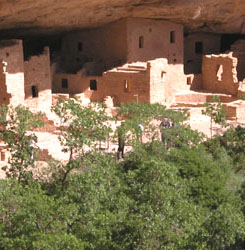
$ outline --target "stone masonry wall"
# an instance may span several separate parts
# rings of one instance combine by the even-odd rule
[[[244,120],[245,118],[245,101],[240,100],[236,100],[238,101],[235,101],[225,105],[226,110],[227,118],[233,120]]]
[[[245,41],[244,39],[242,40],[238,40],[234,43],[231,46],[231,51],[233,52],[233,56],[237,58],[237,75],[238,81],[243,81],[243,80],[245,77],[245,69],[244,71],[245,65]]]
[[[233,57],[231,52],[230,54],[212,55],[208,55],[203,57],[203,61],[202,70],[203,80],[202,89],[215,93],[230,94],[236,96],[239,85],[237,77],[237,73],[236,69],[237,65],[237,58]]]
[[[159,58],[164,58],[168,59],[169,64],[179,64],[183,65],[183,26],[178,24],[172,23],[166,21],[154,20],[138,18],[128,18],[127,21],[127,35],[128,51],[127,62],[143,61],[147,61],[152,60]],[[141,47],[139,43],[143,43]],[[172,34],[172,40],[170,39]]]
[[[2,61],[0,69],[0,89],[1,87],[0,96],[0,105],[4,104],[5,105],[11,104],[10,103],[11,94],[7,92],[6,74],[6,67],[7,63]]]
[[[104,65],[106,69],[111,66],[123,64],[125,62],[127,53],[126,34],[126,22],[127,21],[123,20],[104,26],[100,28],[70,33],[63,38],[62,43],[62,60],[61,71],[65,72],[74,73],[78,71],[83,65],[85,63],[93,61],[103,65],[103,71],[105,70]]]
[[[127,103],[133,101],[143,102],[150,103],[150,92],[149,75],[149,71],[135,72],[129,72],[125,71],[117,72],[109,71],[104,74],[102,80],[101,87],[101,91],[103,91],[103,95],[104,97],[108,96],[112,96],[114,100],[114,104],[118,105],[120,102]],[[129,87],[126,90],[126,84]]]
[[[24,62],[22,40],[2,40],[0,43],[0,60],[6,63],[4,67],[4,70],[2,69],[0,74],[1,84],[0,104],[10,104],[16,106],[20,104],[24,104]]]
[[[127,103],[134,100],[140,102],[155,103],[172,102],[175,94],[178,91],[190,89],[190,85],[187,84],[187,77],[183,72],[183,67],[180,65],[168,64],[167,59],[157,59],[143,63],[126,64],[121,67],[118,67],[103,73],[102,77],[95,76],[83,77],[81,73],[73,74],[55,74],[53,84],[53,93],[61,93],[73,95],[81,94],[81,98],[93,101],[103,101],[106,96],[113,96],[115,104],[119,104],[121,102]],[[90,81],[96,81],[97,89],[92,91],[90,88]],[[62,81],[66,81],[67,85],[66,88],[62,87]]]
[[[165,102],[166,98],[165,96],[166,92],[166,86],[168,75],[167,66],[167,59],[157,59],[159,60],[149,61],[148,60],[147,67],[149,69],[150,75],[150,103],[161,103]]]
[[[242,81],[245,77],[245,52],[233,52],[233,56],[237,58],[237,75],[238,81]]]
[[[202,56],[206,54],[215,54],[220,52],[220,48],[221,36],[219,35],[208,33],[194,33],[192,34],[188,34],[184,39],[184,64],[185,72],[186,74],[190,74],[195,73],[193,74],[201,73],[202,63]],[[196,49],[196,43],[202,44],[202,52],[199,53]],[[201,49],[200,46],[199,49]]]
[[[25,78],[25,103],[30,107],[39,108],[37,109],[46,110],[50,108],[52,103],[51,81],[50,66],[50,61],[49,48],[45,46],[43,54],[36,56],[32,56],[29,60],[24,62]],[[36,90],[32,89],[35,88]],[[35,92],[37,93],[32,93]]]
[[[116,68],[113,70],[104,72],[102,77],[95,76],[83,77],[79,74],[56,74],[54,77],[54,87],[53,91],[56,93],[66,93],[71,95],[82,94],[82,98],[91,100],[92,101],[103,101],[106,96],[110,96],[114,97],[115,104],[119,104],[121,101],[126,103],[133,100],[137,100],[143,102],[150,102],[149,94],[150,96],[149,83],[149,77],[145,70],[141,71],[122,70],[117,70]],[[90,90],[90,81],[96,81],[97,90]],[[68,88],[62,88],[62,79],[67,79]]]
[[[83,98],[91,100],[102,100],[103,98],[102,94],[100,94],[100,91],[95,91],[90,89],[90,80],[96,80],[97,82],[97,88],[100,88],[100,81],[101,77],[97,76],[82,77],[79,71],[77,74],[64,74],[66,73],[55,74],[53,80],[53,93],[60,93],[74,95],[79,94],[83,94]],[[62,83],[63,79],[67,81],[67,88],[62,87]]]
[[[153,60],[148,62],[148,67],[150,67],[150,102],[153,103],[159,102],[160,103],[166,102],[170,102],[174,101],[174,95],[179,91],[190,89],[190,85],[187,84],[187,76],[183,72],[183,67],[180,65],[168,64],[167,59],[159,59]]]

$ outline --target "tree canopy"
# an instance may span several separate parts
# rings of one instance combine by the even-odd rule
[[[123,129],[129,134],[128,141],[132,147],[123,160],[118,161],[115,153],[107,153],[99,149],[97,145],[98,140],[105,140],[107,135],[117,134],[119,128],[113,131],[108,121],[115,118],[107,116],[104,107],[98,104],[83,107],[75,100],[68,99],[63,101],[52,109],[61,118],[60,139],[63,150],[70,153],[70,159],[66,162],[51,162],[48,178],[35,178],[28,176],[33,181],[24,181],[18,177],[23,170],[15,167],[16,175],[8,175],[6,180],[0,180],[0,249],[126,249],[175,249],[184,250],[209,249],[218,250],[244,249],[245,239],[245,194],[244,184],[237,190],[232,189],[227,185],[235,169],[233,161],[243,149],[243,128],[237,128],[211,139],[206,139],[196,131],[191,130],[185,122],[188,113],[169,110],[159,104],[125,104],[118,108],[118,119],[124,121]],[[14,131],[13,141],[19,140],[22,132],[6,123],[1,136]],[[23,109],[26,117],[24,121],[24,135],[34,121],[28,110]],[[142,142],[137,139],[139,123],[145,126],[144,133],[149,133],[148,140]],[[174,125],[167,131],[159,129],[159,121],[167,117]],[[166,145],[156,133],[167,133],[171,143]],[[21,147],[10,152],[21,161],[21,151],[26,149]],[[16,117],[9,117],[9,124],[14,124]],[[33,162],[29,162],[27,167],[31,167]]]

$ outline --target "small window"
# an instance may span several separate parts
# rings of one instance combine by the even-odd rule
[[[166,78],[166,72],[165,71],[161,71],[161,77],[165,82]]]
[[[7,57],[9,57],[9,53],[7,51],[6,56]]]
[[[170,34],[170,43],[175,43],[175,31],[171,31]]]
[[[191,85],[192,83],[192,78],[193,77],[189,76],[187,78],[187,85]]]
[[[83,43],[81,42],[79,42],[77,47],[78,51],[81,51],[79,52],[83,51]]]
[[[92,90],[96,91],[97,89],[97,80],[90,80],[90,90]]]
[[[32,98],[34,98],[38,97],[38,91],[36,86],[32,86],[31,89],[32,94]]]
[[[64,89],[68,89],[68,80],[64,78],[65,79],[62,79],[61,83],[61,87]]]
[[[202,54],[203,52],[203,43],[201,42],[195,42],[195,53],[198,54]]]
[[[139,48],[143,48],[144,46],[144,37],[143,36],[139,36]]]
[[[218,81],[222,81],[223,67],[223,65],[217,65],[217,69],[216,76]]]
[[[127,93],[131,92],[131,86],[129,80],[124,80],[124,92],[128,92]]]

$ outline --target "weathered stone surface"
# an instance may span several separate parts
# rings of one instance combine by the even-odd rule
[[[16,0],[0,0],[0,27],[2,35],[27,35],[63,32],[69,30],[95,27],[126,17],[137,17],[165,19],[175,22],[184,24],[186,29],[210,32],[223,33],[245,33],[245,0],[89,0]]]

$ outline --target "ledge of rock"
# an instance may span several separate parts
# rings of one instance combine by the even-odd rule
[[[232,33],[245,34],[245,0],[89,0],[15,0],[2,0],[0,3],[0,27],[2,36],[25,36],[39,34],[54,34],[71,30],[97,27],[116,20],[127,17],[138,17],[160,19],[164,19],[183,24],[186,30],[221,33]]]

